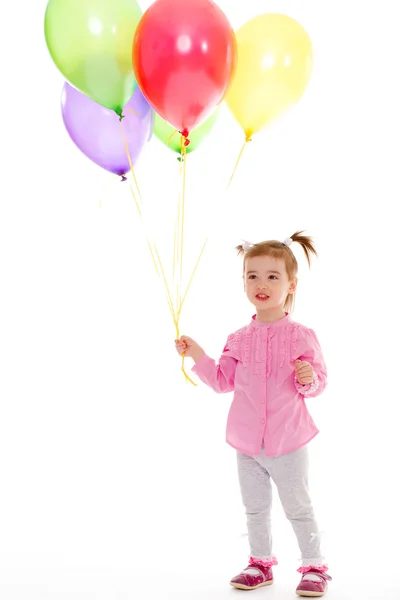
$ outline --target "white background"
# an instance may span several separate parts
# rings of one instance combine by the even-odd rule
[[[236,477],[235,452],[225,444],[225,421],[231,398],[185,384],[173,345],[175,333],[160,281],[156,277],[129,188],[84,158],[69,139],[61,120],[60,101],[63,79],[49,57],[43,36],[44,1],[1,4],[1,124],[0,305],[0,596],[6,600],[119,600],[231,598],[229,579],[245,566],[248,552],[245,520]],[[188,160],[185,272],[187,277],[206,233],[211,230],[211,242],[192,287],[182,319],[182,330],[204,345],[208,353],[217,358],[228,334],[249,321],[252,312],[242,292],[241,263],[232,248],[242,240],[283,239],[301,227],[314,236],[320,256],[310,271],[296,248],[301,268],[295,319],[317,330],[329,369],[329,386],[322,396],[307,403],[321,433],[311,445],[311,486],[333,579],[329,593],[331,600],[352,598],[398,600],[399,517],[398,249],[400,54],[396,1],[329,0],[220,2],[235,29],[258,13],[278,11],[294,17],[307,29],[316,55],[313,76],[305,96],[293,111],[257,137],[247,148],[228,195],[224,191],[242,142],[241,129],[225,110],[211,136]],[[172,245],[172,221],[177,193],[178,164],[173,153],[153,138],[135,168],[149,215],[159,219],[153,230],[166,257]],[[294,599],[299,554],[293,534],[277,501],[274,507],[275,551],[280,561],[274,587],[253,592],[255,598]]]

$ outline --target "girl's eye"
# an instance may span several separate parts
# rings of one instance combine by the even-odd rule
[[[277,277],[275,275],[271,275],[270,278],[270,279],[274,279],[277,280]]]
[[[256,279],[256,275],[252,274],[250,276],[249,274],[249,279]]]

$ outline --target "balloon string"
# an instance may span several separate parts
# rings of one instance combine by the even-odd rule
[[[201,259],[205,249],[208,242],[208,237],[207,237],[204,243],[194,268],[189,280],[188,284],[179,307],[178,316],[179,317],[182,310],[183,305],[188,293],[190,287],[196,272]]]
[[[150,253],[157,275],[161,277],[164,283],[167,297],[168,304],[176,329],[176,317],[171,295],[160,255],[156,244],[149,236],[144,217],[133,186],[131,184],[130,188],[140,219],[144,228]],[[121,125],[122,135],[126,152],[131,170],[132,173],[133,167],[128,145],[127,145],[125,136]],[[136,178],[135,179],[138,194],[139,190]]]
[[[167,147],[169,147],[169,145],[172,139],[178,132],[178,130],[174,130],[172,134],[169,137],[167,141]]]
[[[137,191],[140,201],[141,202],[143,203],[142,197],[140,191],[135,173],[133,166],[129,149],[123,128],[122,121],[120,121],[120,127],[123,141],[128,160],[133,180],[136,187]]]
[[[174,238],[173,266],[173,271],[172,275],[173,279],[173,287],[176,292],[176,311],[178,314],[179,308],[179,284],[177,280],[177,271],[179,268],[179,233],[181,229],[180,227],[181,203],[181,198],[182,190],[180,184],[178,188],[178,193],[176,211],[175,219]],[[183,181],[182,180],[182,174],[183,164],[181,160],[179,165],[179,182]]]
[[[175,311],[173,300],[159,251],[155,242],[150,237],[147,230],[144,217],[133,186],[131,185],[130,187],[133,198],[146,234],[147,242],[150,253],[157,275],[162,278],[165,288],[168,305],[173,321],[175,329],[175,333],[177,340],[180,336],[179,323],[180,311],[178,315],[178,306]],[[137,180],[135,176],[129,149],[121,122],[120,124],[123,141],[134,183],[136,187],[136,191],[143,205],[143,201],[140,192]],[[185,377],[186,381],[191,383],[195,386],[198,386],[186,373],[184,365],[184,355],[182,355],[182,365],[181,369]],[[183,231],[183,224],[182,226],[182,233]],[[183,251],[183,244],[181,248]],[[184,188],[185,183],[183,183]]]
[[[131,109],[127,109],[126,112],[140,116],[142,116],[142,114],[136,111],[134,111]]]
[[[188,293],[189,289],[194,277],[209,240],[209,237],[207,236],[199,255],[192,273],[190,277],[188,285],[185,292],[179,308],[178,315],[180,314],[184,302]],[[228,190],[233,179],[247,143],[253,140],[251,134],[246,134],[245,142],[243,144],[236,162],[235,167],[232,174],[228,184],[227,189]]]
[[[172,271],[172,277],[173,287],[175,287],[176,281],[176,272],[177,254],[178,238],[177,240],[178,220],[178,208],[179,204],[178,205],[177,203],[177,207],[175,215],[174,232],[174,243],[173,250]],[[179,199],[178,197],[178,204],[179,203]],[[179,192],[180,194],[180,189]]]
[[[252,137],[251,134],[246,134],[246,137],[241,149],[234,168],[231,176],[227,186],[228,190],[236,173],[239,163],[241,159],[246,146],[248,142],[252,141]]]
[[[176,318],[171,295],[166,277],[165,272],[159,252],[156,243],[150,239],[150,236],[148,235],[143,213],[142,212],[134,190],[132,185],[130,186],[131,192],[137,208],[139,216],[144,227],[146,234],[147,242],[150,253],[157,275],[161,277],[164,283],[167,296],[168,305],[173,319],[175,325],[176,323]]]
[[[181,228],[180,235],[180,295],[181,293],[182,280],[183,272],[183,261],[184,239],[184,230],[185,208],[185,202],[186,180],[186,151],[185,140],[182,134],[181,136],[181,147],[182,181],[181,204],[180,227]],[[179,306],[181,302],[181,296],[179,296]]]
[[[178,196],[177,219],[175,235],[175,239],[177,240],[177,265],[179,268],[179,278],[176,292],[177,322],[179,323],[181,313],[182,299],[183,261],[185,222],[185,210],[186,188],[186,148],[189,142],[186,131],[182,131],[180,141],[181,153],[180,170],[181,188]],[[198,385],[186,374],[184,362],[185,360],[185,355],[183,352],[181,369],[188,383],[189,382],[194,386]]]
[[[161,259],[155,242],[151,242],[150,238],[147,232],[148,231],[145,225],[144,217],[139,203],[137,199],[135,192],[131,184],[130,188],[140,218],[145,230],[148,245],[153,263],[155,267],[157,274],[158,275],[164,271],[162,265]],[[120,125],[123,141],[129,164],[131,173],[135,184],[137,193],[143,205],[143,202],[138,184],[137,179],[135,175],[130,153],[129,149],[123,129],[121,121]],[[165,279],[167,294],[169,298],[169,304],[171,301],[171,296]],[[158,266],[156,260],[155,253],[157,254],[158,260]]]

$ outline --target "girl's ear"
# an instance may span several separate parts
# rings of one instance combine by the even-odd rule
[[[289,293],[292,294],[296,291],[298,280],[297,276],[296,278],[295,277],[291,282],[289,288]]]

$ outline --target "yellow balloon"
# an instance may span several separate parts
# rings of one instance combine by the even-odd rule
[[[306,32],[297,21],[285,15],[272,13],[258,16],[246,23],[237,31],[238,59],[237,69],[225,99],[230,110],[243,129],[247,139],[273,121],[299,100],[307,86],[311,75],[313,58],[311,40]]]

